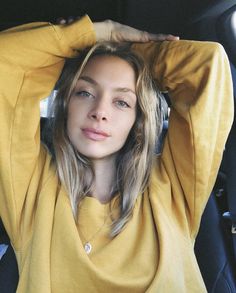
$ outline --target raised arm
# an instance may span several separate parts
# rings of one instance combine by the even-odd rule
[[[232,123],[233,111],[233,97],[231,76],[227,57],[222,46],[216,43],[185,41],[174,42],[152,43],[141,45],[135,45],[134,48],[146,58],[150,65],[154,77],[161,90],[168,91],[172,103],[172,107],[169,122],[169,127],[162,155],[162,165],[172,182],[173,204],[177,206],[176,210],[189,219],[189,226],[191,234],[195,237],[200,222],[200,218],[215,181],[227,137]],[[180,197],[183,193],[184,198]]]

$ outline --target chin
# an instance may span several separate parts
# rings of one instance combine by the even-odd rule
[[[99,145],[94,146],[88,146],[88,145],[81,147],[81,145],[78,147],[76,147],[77,151],[83,156],[89,159],[90,160],[101,160],[106,158],[110,158],[114,157],[115,158],[120,149],[121,148],[109,148],[102,146],[104,147],[99,147]]]
[[[114,158],[115,160],[117,153],[117,152],[108,153],[100,152],[102,153],[94,152],[79,152],[80,154],[84,156],[88,159],[92,161],[99,160],[109,159]]]
[[[96,150],[97,151],[93,150],[89,151],[88,149],[84,150],[82,150],[78,148],[77,149],[78,153],[83,156],[87,158],[92,160],[93,159],[100,159],[107,156],[107,154],[103,152],[99,152]]]

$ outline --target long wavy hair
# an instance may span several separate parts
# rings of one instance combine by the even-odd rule
[[[78,57],[67,60],[63,71],[58,83],[58,93],[54,102],[54,116],[53,139],[55,158],[58,173],[60,180],[65,187],[69,195],[73,213],[75,220],[77,219],[79,205],[85,196],[89,195],[94,176],[92,165],[89,159],[84,156],[75,149],[68,136],[67,131],[67,125],[68,105],[74,88],[84,68],[89,60],[96,56],[116,56],[128,62],[134,70],[136,78],[136,89],[137,103],[136,120],[129,134],[125,144],[119,152],[116,162],[116,181],[114,184],[114,190],[119,193],[119,216],[112,220],[110,236],[113,237],[120,233],[131,217],[136,200],[139,194],[143,192],[148,183],[152,166],[153,159],[156,140],[160,133],[162,128],[162,115],[159,104],[161,99],[159,93],[155,87],[149,72],[143,60],[139,57],[126,45],[110,43],[97,43],[92,48],[84,50]],[[89,183],[87,178],[90,178]]]

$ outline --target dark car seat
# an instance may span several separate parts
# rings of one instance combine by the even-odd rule
[[[3,293],[15,293],[16,291],[17,286],[18,282],[18,270],[15,255],[8,236],[4,228],[2,221],[0,219],[0,245],[4,245],[7,249],[0,261],[0,292]]]

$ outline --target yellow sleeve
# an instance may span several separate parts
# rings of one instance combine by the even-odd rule
[[[224,50],[220,44],[209,42],[182,41],[174,42],[152,43],[141,45],[135,45],[134,49],[145,57],[151,68],[154,77],[160,89],[169,93],[172,104],[168,133],[165,142],[161,160],[170,180],[174,205],[181,210],[180,214],[188,219],[191,235],[195,237],[206,202],[213,187],[222,157],[225,144],[233,119],[233,95],[232,80],[228,60]],[[180,201],[185,202],[182,207]]]
[[[45,67],[61,61],[62,57],[71,57],[77,54],[76,50],[84,48],[91,45],[95,42],[95,34],[93,25],[88,16],[84,16],[83,18],[69,25],[54,25],[50,23],[32,23],[12,28],[4,31],[0,33],[0,40],[1,44],[0,49],[0,53],[1,59],[18,66],[25,70],[36,68]]]
[[[34,200],[33,195],[36,195],[42,169],[42,156],[40,156],[40,136],[39,125],[40,119],[39,102],[41,98],[47,97],[53,88],[59,76],[64,63],[64,58],[73,56],[77,53],[75,49],[79,49],[91,45],[95,42],[95,36],[92,21],[86,16],[70,25],[62,25],[56,26],[46,23],[35,23],[21,26],[4,31],[0,33],[0,107],[1,111],[0,120],[1,135],[0,144],[0,215],[11,238],[11,241],[16,242],[17,234],[24,208],[27,204],[26,199],[34,206]],[[29,191],[32,197],[29,200]],[[34,181],[32,178],[34,173]]]

